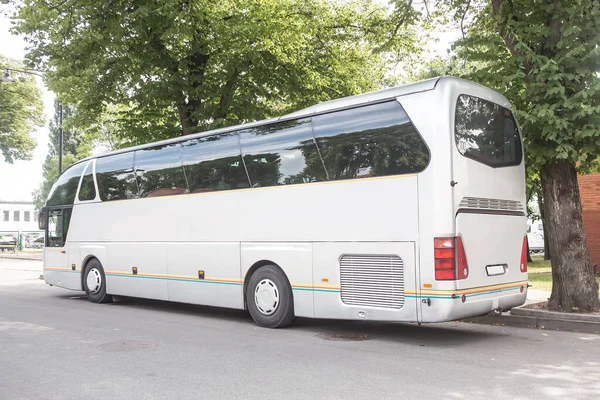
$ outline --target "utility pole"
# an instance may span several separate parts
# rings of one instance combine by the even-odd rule
[[[62,103],[59,102],[59,135],[58,142],[59,140],[58,146],[59,150],[58,159],[58,175],[62,174],[62,167],[63,145],[63,112]]]

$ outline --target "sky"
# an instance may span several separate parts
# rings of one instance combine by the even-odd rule
[[[33,154],[33,159],[29,161],[16,161],[12,164],[5,163],[4,158],[0,155],[0,200],[13,201],[32,201],[32,192],[37,189],[42,181],[42,166],[48,150],[49,134],[48,122],[54,114],[54,94],[45,87],[41,77],[35,77],[36,81],[42,92],[45,112],[46,125],[32,134],[37,144]],[[22,60],[26,53],[26,43],[21,37],[12,35],[9,31],[11,26],[11,21],[5,14],[12,9],[12,5],[0,5],[0,54],[11,58]],[[444,55],[451,44],[458,36],[456,31],[437,34],[439,41],[426,44],[430,55]]]
[[[16,161],[12,164],[6,163],[0,154],[0,200],[15,201],[32,201],[32,192],[37,189],[42,180],[42,166],[48,150],[49,135],[48,122],[54,113],[53,100],[55,95],[45,87],[41,78],[36,76],[36,81],[42,92],[44,104],[44,110],[47,124],[32,134],[37,144],[31,161]],[[9,5],[0,5],[0,54],[12,58],[20,60],[24,59],[26,45],[22,38],[11,35],[9,31],[11,24],[10,19],[2,12],[8,9]]]

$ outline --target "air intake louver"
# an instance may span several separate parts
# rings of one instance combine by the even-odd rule
[[[401,309],[404,303],[404,284],[403,263],[402,259],[394,255],[343,255],[340,260],[341,286],[341,295],[344,304]]]
[[[494,199],[482,198],[468,197],[464,197],[461,202],[459,208],[461,209],[484,210],[512,211],[517,212],[524,212],[523,205],[518,201],[508,200]]]

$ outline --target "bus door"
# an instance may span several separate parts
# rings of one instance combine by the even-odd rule
[[[69,255],[67,241],[67,236],[73,208],[73,206],[57,206],[45,208],[46,220],[46,246],[44,258],[44,278],[47,283],[73,289],[81,289],[81,283],[80,274],[69,262]]]
[[[457,248],[459,259],[462,253],[467,260],[456,270],[458,289],[490,286],[527,280],[526,267],[521,263],[526,232],[525,173],[521,140],[516,120],[509,109],[494,102],[475,96],[461,94],[457,99],[452,168],[452,186],[456,223]]]

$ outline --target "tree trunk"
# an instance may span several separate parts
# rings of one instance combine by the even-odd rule
[[[534,261],[532,260],[530,251],[529,246],[528,238],[526,235],[527,241],[527,262],[530,263]]]
[[[197,125],[193,120],[190,113],[185,104],[178,105],[178,110],[180,115],[181,129],[181,134],[182,136],[196,132],[195,129]]]
[[[595,279],[593,268],[587,245],[582,216],[582,209],[575,165],[570,162],[561,160],[552,162],[546,165],[542,171],[545,213],[545,222],[544,229],[548,236],[549,243],[553,253],[551,258],[553,284],[551,296],[548,305],[550,309],[568,312],[577,311],[590,311],[600,309],[600,301],[598,295],[598,284]]]

